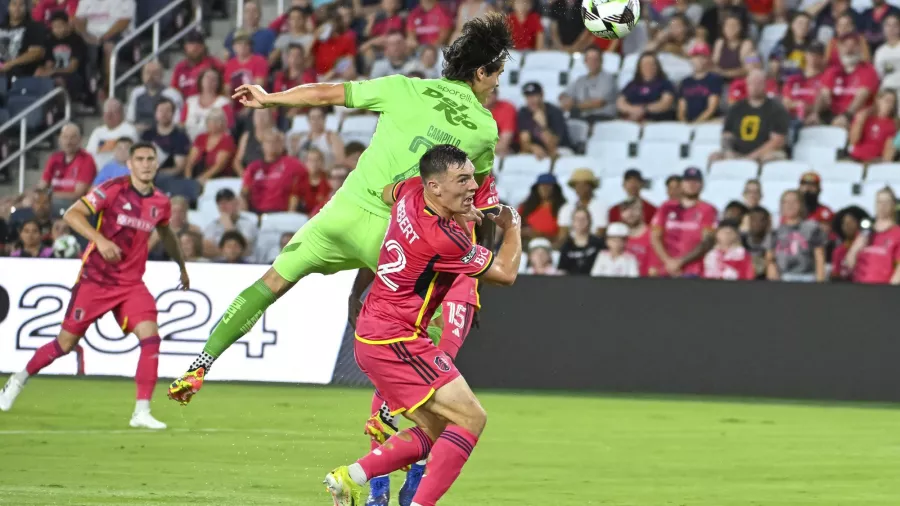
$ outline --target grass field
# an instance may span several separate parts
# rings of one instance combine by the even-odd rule
[[[831,506],[897,506],[900,502],[900,410],[890,406],[725,402],[703,400],[482,393],[481,398],[489,414],[488,428],[459,481],[441,504],[447,506],[496,505],[574,506],[591,505],[644,506]],[[10,413],[0,413],[0,505],[35,505],[331,505],[320,481],[333,466],[351,462],[368,448],[361,431],[371,394],[367,390],[260,385],[209,384],[189,407],[183,408],[165,399],[159,386],[153,412],[171,428],[159,433],[131,430],[126,426],[132,408],[133,384],[126,380],[90,380],[67,378],[34,378]]]

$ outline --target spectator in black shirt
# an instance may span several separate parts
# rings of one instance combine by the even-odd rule
[[[65,87],[72,96],[81,96],[85,88],[86,76],[84,66],[86,60],[87,48],[82,38],[73,32],[68,15],[64,10],[54,11],[51,17],[51,30],[46,39],[43,66],[38,69],[35,75],[41,77],[52,77],[58,86]]]
[[[8,9],[8,20],[0,26],[0,71],[10,77],[33,76],[38,68],[43,62],[45,33],[43,26],[32,21],[27,10],[26,0],[11,0]]]
[[[715,0],[713,5],[707,8],[704,12],[700,21],[700,25],[705,31],[708,45],[712,46],[721,35],[721,30],[725,18],[732,14],[740,19],[742,27],[742,33],[748,33],[749,23],[750,17],[747,9],[743,4],[742,0]]]
[[[590,213],[585,208],[579,208],[574,211],[572,218],[572,227],[569,236],[560,249],[560,257],[558,265],[559,270],[576,275],[589,275],[599,252],[606,247],[601,237],[591,234],[592,226]]]
[[[582,11],[582,2],[575,0],[555,0],[549,7],[551,22],[550,30],[551,42],[554,48],[572,53],[582,50],[585,42],[592,39],[591,34],[585,29]]]
[[[785,159],[786,138],[789,124],[789,115],[780,101],[768,98],[766,94],[766,76],[762,70],[752,70],[747,78],[748,98],[731,105],[726,116],[722,140],[723,151],[715,153],[710,157],[712,161],[727,159],[748,159],[763,163],[773,160]]]
[[[11,214],[9,221],[8,232],[8,238],[9,242],[14,242],[18,239],[20,230],[24,223],[28,221],[36,221],[40,229],[41,235],[47,245],[51,245],[52,219],[51,193],[46,190],[35,190],[32,197],[31,207],[21,207]]]
[[[558,153],[558,148],[572,148],[567,126],[563,112],[557,107],[544,101],[543,90],[540,84],[536,82],[529,82],[523,86],[523,93],[526,98],[526,105],[519,109],[517,121],[521,153],[532,153],[539,159],[549,156],[556,157]]]
[[[763,280],[766,279],[766,244],[771,231],[771,220],[770,213],[764,207],[756,207],[748,210],[749,224],[749,229],[747,233],[743,234],[742,239],[743,246],[751,255],[755,273],[755,279]]]
[[[171,176],[178,176],[183,175],[187,156],[191,147],[191,142],[184,130],[174,122],[175,108],[174,102],[163,96],[156,105],[155,114],[155,124],[141,134],[141,139],[156,145],[159,152],[160,167],[160,174],[165,174]]]

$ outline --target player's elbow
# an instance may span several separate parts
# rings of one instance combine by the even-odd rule
[[[485,277],[485,281],[489,282],[489,283],[501,286],[511,286],[515,283],[518,273],[516,269],[511,266],[504,266],[500,265],[494,264]]]

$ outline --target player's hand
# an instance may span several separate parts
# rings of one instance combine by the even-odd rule
[[[519,228],[521,224],[521,220],[518,212],[510,206],[504,205],[500,205],[500,212],[495,215],[488,215],[488,218],[495,222],[495,224],[505,230],[509,230],[515,228]]]
[[[245,84],[236,89],[232,97],[233,99],[238,101],[245,107],[253,109],[262,109],[272,107],[272,105],[267,103],[268,94],[260,85]]]
[[[670,258],[664,262],[665,269],[670,276],[676,277],[681,275],[681,269],[682,265],[679,259],[672,259]]]
[[[454,217],[462,229],[466,230],[468,227],[468,222],[474,222],[478,225],[481,225],[483,220],[484,215],[481,211],[474,207],[472,207],[471,211],[467,213],[454,215]]]
[[[180,289],[185,290],[190,290],[190,280],[186,269],[182,269],[180,274],[180,278],[181,282]]]
[[[103,238],[96,242],[96,246],[102,257],[108,262],[113,263],[121,260],[121,249],[115,244],[107,239]]]

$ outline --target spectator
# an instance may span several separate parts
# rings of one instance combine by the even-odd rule
[[[895,153],[893,142],[894,136],[897,132],[897,97],[894,91],[888,89],[880,91],[874,106],[861,110],[856,116],[850,130],[849,137],[849,154],[855,160],[865,163],[884,160],[888,162],[892,161]]]
[[[825,69],[824,46],[816,40],[808,46],[804,59],[804,66],[802,74],[790,76],[785,83],[782,92],[784,105],[796,122],[811,123],[818,121],[815,109],[818,95],[821,88],[821,80]]]
[[[204,256],[210,258],[220,255],[220,245],[225,233],[236,231],[246,240],[245,253],[249,254],[246,244],[252,245],[256,243],[258,228],[256,217],[252,218],[240,212],[240,201],[232,190],[228,188],[223,188],[216,193],[215,199],[219,213],[219,217],[205,227],[203,231],[204,241]]]
[[[570,235],[570,229],[573,225],[574,213],[577,209],[586,209],[590,216],[590,221],[593,225],[592,233],[602,237],[607,224],[607,207],[601,199],[595,195],[595,190],[599,187],[600,181],[590,169],[586,168],[575,169],[569,179],[568,184],[576,193],[578,200],[574,202],[566,202],[560,209],[558,214],[559,234],[556,240],[557,244],[562,244]]]
[[[854,207],[838,213],[840,217],[837,231],[840,241],[835,247],[832,253],[832,260],[831,281],[850,281],[852,278],[852,270],[845,261],[847,254],[862,230],[861,221],[863,214],[862,212],[851,212]],[[860,208],[855,209],[862,211]]]
[[[244,84],[264,85],[269,72],[267,59],[252,51],[252,39],[247,32],[238,31],[233,36],[233,55],[225,64],[224,78],[229,88],[235,89]]]
[[[328,171],[325,165],[325,157],[319,149],[313,147],[307,151],[304,160],[304,164],[308,173],[308,186],[301,186],[300,199],[303,209],[307,210],[311,210],[322,207],[330,198],[332,194],[332,190],[328,178]]]
[[[366,150],[366,146],[362,143],[358,141],[351,141],[345,145],[343,165],[348,172],[355,170],[357,166],[362,153]]]
[[[748,214],[748,228],[747,232],[743,234],[743,243],[746,250],[750,253],[754,268],[754,279],[761,280],[765,280],[767,276],[767,262],[766,249],[771,231],[771,217],[769,213],[765,208],[757,206],[749,209]]]
[[[678,15],[682,15],[686,17],[692,26],[698,25],[703,13],[703,7],[692,0],[682,2],[678,2],[674,0],[654,0],[653,11],[657,12],[662,22],[666,21],[673,16]],[[703,40],[705,41],[705,35]]]
[[[685,170],[682,179],[682,199],[678,201],[668,201],[662,204],[653,217],[652,226],[651,244],[664,269],[660,274],[672,276],[700,277],[703,273],[703,257],[713,247],[717,210],[711,205],[699,199],[703,186],[702,171],[693,167]]]
[[[350,172],[350,170],[342,166],[334,166],[328,172],[328,177],[327,182],[330,193],[324,201],[320,201],[315,207],[308,211],[309,218],[311,218],[320,212],[324,205],[328,203],[334,195],[342,186],[346,180]]]
[[[523,224],[522,229],[523,238],[528,239],[536,237],[554,239],[559,235],[558,214],[565,202],[561,189],[554,175],[548,173],[540,175],[532,186],[529,195],[519,208]]]
[[[900,69],[900,14],[891,14],[884,18],[883,26],[884,36],[884,43],[880,45],[874,54],[874,64],[879,76],[883,78],[887,75],[892,73]]]
[[[485,0],[463,0],[457,8],[456,28],[448,42],[452,41],[459,37],[466,22],[483,16],[494,11],[492,5]]]
[[[300,45],[292,45],[288,47],[287,56],[287,62],[285,70],[276,72],[273,82],[273,92],[282,92],[304,84],[308,84],[317,82],[317,78],[313,69],[306,67],[305,59],[306,61],[305,50]],[[295,117],[305,112],[305,109],[297,107],[282,109],[277,110],[281,121],[286,128]]]
[[[205,185],[208,180],[215,177],[235,177],[231,162],[236,150],[234,141],[227,128],[227,121],[224,113],[220,110],[212,110],[207,117],[207,132],[199,135],[193,143],[186,160],[186,177],[196,179],[201,185]]]
[[[799,185],[799,193],[802,198],[802,202],[804,205],[804,215],[806,219],[811,220],[820,224],[826,234],[830,233],[831,224],[834,214],[831,209],[820,202],[821,186],[821,177],[815,172],[808,172],[802,175]]]
[[[734,79],[730,84],[728,90],[728,104],[732,105],[747,98],[748,94],[748,83],[749,73],[755,70],[763,71],[762,61],[757,53],[751,53],[744,61],[745,66],[748,76]],[[778,96],[779,90],[778,82],[773,75],[766,75],[765,84],[765,92],[767,97],[774,98]]]
[[[449,41],[453,24],[452,18],[436,0],[421,0],[418,5],[410,11],[406,21],[407,44],[410,50],[423,45],[442,46],[446,45]]]
[[[728,280],[750,280],[755,279],[755,274],[752,256],[741,244],[741,240],[738,229],[739,221],[725,220],[718,227],[716,234],[716,243],[714,248],[708,252],[704,258],[703,277],[707,279]]]
[[[407,75],[417,72],[422,74],[422,78],[429,79],[440,79],[442,70],[438,60],[438,49],[434,46],[424,46],[421,49],[418,59],[414,59],[407,64],[404,71]]]
[[[270,247],[268,251],[262,257],[260,263],[273,263],[284,247],[288,245],[294,234],[293,232],[286,232],[281,235],[278,244]]]
[[[215,261],[220,263],[239,264],[247,263],[245,259],[247,252],[248,245],[246,239],[237,231],[228,231],[223,234],[218,245],[221,256]]]
[[[280,65],[287,67],[288,63],[287,57],[289,48],[296,47],[300,48],[304,58],[309,56],[314,42],[314,35],[309,28],[307,15],[301,7],[292,7],[288,13],[287,31],[279,35],[274,43],[275,49],[269,56],[269,65],[273,67]]]
[[[265,109],[257,109],[252,112],[252,120],[249,128],[243,132],[238,142],[236,154],[233,159],[232,166],[235,173],[238,177],[243,177],[246,167],[256,160],[261,160],[263,157],[263,139],[275,126],[272,115],[272,111]]]
[[[353,80],[356,76],[356,69],[354,60],[357,53],[357,44],[355,32],[349,29],[342,16],[334,12],[330,18],[330,22],[324,24],[319,27],[312,51],[316,72],[320,77],[320,81],[343,80]]]
[[[770,236],[766,244],[767,276],[768,280],[779,280],[793,282],[825,282],[825,245],[828,237],[815,222],[804,219],[803,207],[801,194],[794,190],[788,190],[782,195],[780,212],[782,223]]]
[[[201,234],[191,231],[181,231],[178,235],[180,245],[185,261],[192,262],[208,262],[209,260],[203,257],[203,238]]]
[[[887,3],[886,0],[872,0],[873,5],[862,13],[859,19],[859,28],[871,48],[877,52],[877,50],[885,40],[886,32],[881,28],[889,16],[896,16],[900,15],[900,9],[893,5]]]
[[[23,201],[22,206],[17,208],[9,217],[8,230],[10,242],[15,242],[25,222],[30,221],[37,222],[41,236],[49,247],[52,231],[52,215],[51,196],[49,191],[45,189],[38,189],[30,193],[30,205]]]
[[[651,235],[651,228],[647,226],[644,214],[643,202],[639,199],[631,199],[619,205],[622,221],[629,229],[629,234],[626,244],[626,250],[636,257],[638,263],[640,277],[657,276],[660,271],[660,267],[650,241]]]
[[[38,77],[49,77],[54,79],[56,86],[65,88],[73,98],[80,98],[85,90],[86,74],[84,69],[87,58],[87,48],[82,38],[73,32],[70,24],[68,15],[63,11],[57,11],[52,14],[50,22],[51,30],[47,37],[45,45],[43,66],[38,68],[34,75]]]
[[[289,31],[289,21],[290,13],[293,8],[300,8],[307,17],[307,26],[311,28],[314,27],[313,11],[313,7],[310,0],[291,0],[288,11],[278,16],[269,24],[268,28],[276,34],[280,34]]]
[[[789,29],[773,49],[769,56],[769,64],[772,69],[772,73],[782,82],[793,76],[798,76],[802,74],[806,65],[805,57],[811,45],[815,39],[812,29],[812,18],[806,13],[801,11],[794,14],[790,22]]]
[[[553,266],[552,249],[549,239],[539,237],[529,241],[528,246],[528,266],[525,271],[526,274],[533,275],[542,275],[553,276],[565,274]]]
[[[846,13],[850,14],[855,20],[857,16],[856,12],[850,8],[850,0],[820,0],[819,2],[812,5],[806,11],[814,17],[816,26],[821,27],[825,26],[830,27],[835,27],[840,16]]]
[[[642,54],[638,62],[633,79],[622,91],[617,100],[618,113],[633,122],[675,120],[675,88],[662,69],[659,61],[655,54],[647,52]]]
[[[863,35],[857,32],[853,16],[846,13],[839,16],[835,29],[835,36],[829,41],[826,52],[826,59],[829,66],[841,66],[841,60],[838,48],[839,41],[851,38],[855,39],[860,49],[862,61],[871,62],[871,50],[866,40]]]
[[[160,175],[179,176],[184,174],[186,159],[192,143],[183,128],[174,123],[174,119],[176,110],[175,103],[163,97],[156,105],[154,125],[141,134],[141,140],[151,142],[157,147],[160,171]]]
[[[8,7],[8,19],[0,25],[0,30],[7,43],[0,45],[0,72],[11,78],[33,76],[40,66],[42,66],[45,49],[46,30],[44,26],[31,20],[27,9],[26,0],[10,0]]]
[[[326,110],[321,107],[313,107],[307,112],[309,131],[303,132],[292,131],[290,138],[290,152],[295,156],[304,157],[306,152],[314,148],[326,157],[323,169],[343,162],[344,152],[344,144],[339,134],[326,128]]]
[[[711,45],[721,36],[721,32],[725,19],[729,16],[736,16],[740,19],[743,32],[747,32],[750,22],[750,17],[747,9],[741,0],[714,0],[714,4],[706,9],[701,18],[700,25],[707,34],[707,43]]]
[[[534,10],[534,4],[533,0],[513,0],[512,5],[512,11],[507,14],[508,20],[512,34],[514,43],[514,49],[519,50],[543,50],[545,46],[545,36],[540,14]]]
[[[641,197],[640,193],[644,186],[645,180],[639,170],[635,169],[627,169],[623,177],[623,182],[622,186],[626,194],[626,199],[619,203],[609,209],[607,222],[611,223],[624,221],[621,210],[624,205],[634,200],[640,201],[642,206],[642,217],[645,223],[649,225],[657,210],[655,206]],[[680,179],[678,179],[679,193],[681,184]],[[671,176],[666,185],[670,187]]]
[[[743,222],[749,212],[749,208],[739,201],[731,201],[726,206],[722,214],[723,221],[733,221],[739,224]]]
[[[112,52],[116,43],[133,24],[136,11],[136,0],[80,0],[75,15],[75,29],[89,46],[88,53],[89,60],[94,66],[103,69],[102,73],[106,76]],[[101,95],[105,94],[106,86],[101,88]],[[98,58],[102,53],[102,59]]]
[[[640,275],[638,259],[626,249],[626,240],[629,236],[629,229],[624,223],[611,223],[608,228],[606,241],[608,249],[604,250],[599,253],[590,273],[594,277],[636,277]]]
[[[249,37],[251,42],[248,42],[254,53],[264,58],[268,57],[273,52],[275,45],[276,35],[274,31],[268,28],[261,26],[261,8],[257,0],[245,0],[243,9],[243,25],[227,35],[224,42],[224,46],[228,52],[228,58],[234,58],[237,49],[233,45],[239,34],[244,34]]]
[[[742,204],[746,210],[746,215],[740,223],[740,229],[742,233],[747,231],[749,226],[749,212],[753,209],[761,205],[762,195],[762,186],[758,179],[751,179],[746,182],[742,194]]]
[[[171,214],[169,222],[169,228],[177,235],[184,233],[196,234],[202,251],[202,230],[195,224],[190,223],[188,217],[189,201],[184,197],[179,195],[175,195],[170,198]],[[170,258],[161,244],[159,236],[155,229],[151,234],[149,241],[150,258],[156,260],[170,260]],[[198,255],[203,255],[201,251]]]
[[[163,67],[158,61],[151,61],[145,65],[142,71],[142,77],[143,85],[132,90],[127,107],[126,120],[142,132],[151,127],[155,120],[156,106],[165,97],[175,105],[176,114],[180,116],[180,109],[183,105],[183,100],[180,93],[174,88],[165,86],[163,79]]]
[[[678,174],[674,174],[667,177],[665,183],[666,187],[667,199],[670,200],[681,200],[681,178]],[[653,219],[648,217],[648,222],[649,224],[649,219]],[[654,210],[655,213],[655,207]]]
[[[296,211],[300,202],[300,196],[308,193],[308,173],[299,161],[285,154],[284,149],[284,134],[274,128],[270,128],[260,132],[262,139],[262,157],[249,163],[243,175],[243,183],[241,194],[251,212],[262,213]]]
[[[617,86],[615,76],[603,71],[603,52],[598,48],[591,46],[584,51],[584,62],[588,71],[587,75],[578,77],[568,88],[568,93],[572,98],[581,118],[591,123],[598,121],[614,119],[616,115],[616,106]]]
[[[234,112],[230,99],[222,95],[223,84],[222,77],[218,70],[214,68],[207,68],[200,75],[197,94],[189,97],[186,101],[182,114],[181,121],[189,137],[194,140],[200,135],[206,132],[207,118],[211,111],[219,111],[224,114],[229,128],[234,125]]]
[[[110,98],[104,103],[103,112],[103,125],[96,127],[91,134],[87,142],[86,151],[92,155],[97,166],[103,167],[106,163],[112,159],[116,144],[121,137],[128,137],[134,140],[138,138],[138,134],[134,125],[124,121],[124,113],[122,103],[115,98]]]
[[[75,123],[69,123],[61,129],[59,137],[59,150],[51,155],[47,161],[41,180],[36,187],[40,190],[50,189],[53,193],[53,198],[61,205],[73,202],[86,194],[97,173],[96,163],[93,157],[81,147],[82,138],[80,129]]]
[[[694,74],[683,80],[680,86],[679,95],[677,117],[679,121],[693,124],[709,121],[718,115],[720,99],[724,85],[722,77],[710,71],[710,54],[709,47],[703,42],[699,42],[690,50],[690,54],[694,70]]]
[[[223,64],[208,54],[203,35],[196,31],[188,33],[185,37],[183,49],[186,58],[175,65],[172,76],[171,86],[177,89],[186,99],[198,93],[200,80],[205,70],[210,68],[215,69],[221,74],[224,70]],[[219,78],[219,89],[223,84]]]
[[[503,157],[513,152],[513,146],[517,129],[517,112],[514,105],[507,101],[498,99],[498,88],[494,88],[488,98],[484,107],[490,111],[497,124],[499,137],[495,149],[496,156]]]
[[[748,0],[747,7],[753,22],[759,26],[764,26],[772,22],[774,17],[779,16],[783,18],[783,14],[788,10],[783,1],[767,0]]]
[[[51,230],[53,258],[77,258],[81,256],[81,247],[68,225],[62,218],[54,220]]]
[[[666,27],[658,32],[653,41],[647,46],[647,50],[659,53],[668,53],[680,57],[686,57],[689,49],[692,36],[692,26],[690,22],[684,15],[676,14],[669,21]]]
[[[66,14],[66,20],[75,16],[78,4],[78,0],[38,0],[33,3],[31,14],[32,20],[39,23],[43,23],[49,27],[51,26],[53,17],[56,13],[61,12]]]
[[[127,165],[127,161],[129,157],[129,151],[134,142],[130,137],[122,137],[116,141],[113,158],[105,164],[93,181],[92,186],[97,186],[108,180],[131,174]]]
[[[366,25],[363,31],[363,36],[368,40],[360,46],[360,52],[364,55],[367,62],[374,61],[376,52],[381,50],[385,47],[387,36],[394,33],[404,34],[405,22],[401,12],[400,0],[381,0],[379,8],[373,10],[366,18]]]
[[[580,51],[589,44],[593,37],[585,28],[582,12],[582,3],[577,0],[554,0],[549,5],[549,12],[551,21],[550,30],[550,39],[552,48],[572,53]]]
[[[766,97],[764,73],[760,70],[754,70],[747,76],[748,98],[731,106],[726,116],[722,141],[724,151],[715,153],[710,157],[711,161],[736,158],[754,160],[762,163],[786,158],[785,150],[789,119],[787,112],[779,101]]]
[[[53,251],[52,247],[46,246],[42,241],[40,226],[35,220],[29,220],[24,222],[19,233],[19,240],[10,254],[11,257],[34,258],[49,258],[53,256]]]
[[[568,274],[579,275],[589,275],[599,252],[604,248],[605,244],[601,238],[591,232],[593,228],[589,211],[584,208],[576,208],[572,214],[571,221],[571,232],[567,234],[560,248],[560,258],[558,264],[558,269]]]
[[[409,61],[406,44],[403,35],[398,32],[387,35],[384,52],[384,57],[375,61],[370,72],[370,78],[375,79],[381,77],[403,73]]]
[[[522,86],[526,101],[526,105],[518,110],[517,123],[520,148],[523,153],[533,153],[539,160],[548,157],[556,157],[559,153],[559,148],[573,148],[568,133],[568,128],[561,110],[557,107],[544,101],[543,90],[540,84],[536,82],[530,82]]]
[[[832,125],[848,128],[853,117],[859,110],[871,104],[879,85],[878,75],[873,65],[862,61],[858,40],[854,37],[846,37],[841,40],[839,45],[841,65],[832,67],[826,70],[821,80],[822,87],[816,105],[819,121],[826,122],[830,121]]]

